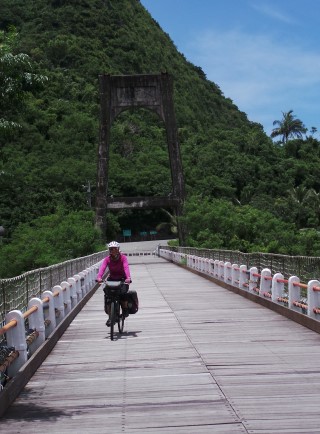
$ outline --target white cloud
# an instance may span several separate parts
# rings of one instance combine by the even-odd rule
[[[218,84],[225,96],[231,98],[240,109],[248,114],[250,120],[256,121],[266,125],[261,119],[275,119],[281,118],[281,111],[287,111],[291,109],[297,114],[301,108],[307,109],[308,105],[312,106],[320,97],[320,77],[318,72],[320,67],[320,53],[307,51],[302,47],[295,44],[285,43],[263,34],[254,35],[248,34],[240,30],[227,31],[223,33],[211,30],[207,30],[194,39],[191,47],[193,63],[200,65],[210,80]]]
[[[296,24],[296,21],[289,15],[282,12],[274,6],[270,6],[269,4],[258,2],[260,3],[255,3],[251,4],[251,7],[262,14],[282,22],[289,24]]]

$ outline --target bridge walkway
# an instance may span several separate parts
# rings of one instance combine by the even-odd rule
[[[102,289],[98,289],[66,331],[55,347],[0,422],[2,433],[60,433],[121,434],[186,433],[235,434],[320,433],[320,371],[318,364],[320,354],[319,335],[202,277],[157,257],[130,257],[133,280],[132,289],[139,291],[140,311],[128,318],[123,335],[111,342],[105,320]]]

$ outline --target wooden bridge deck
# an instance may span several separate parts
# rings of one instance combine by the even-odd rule
[[[103,297],[101,289],[96,292],[69,327],[48,357],[0,422],[2,433],[79,433],[100,434],[207,433],[231,434],[320,433],[320,369],[318,365],[320,353],[319,335],[263,307],[184,269],[158,258],[150,257],[130,257],[134,282],[131,289],[138,289],[140,309],[137,314],[129,317],[124,334],[118,340],[110,341],[103,310]]]

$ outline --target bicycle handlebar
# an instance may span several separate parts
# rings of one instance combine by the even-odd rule
[[[107,284],[110,286],[117,286],[115,285],[110,285],[108,284],[111,282],[121,284],[119,283],[124,283],[129,285],[130,283],[131,285],[132,281],[131,279],[129,283],[126,283],[125,279],[117,280],[118,281],[105,279],[99,280],[95,279],[96,282],[100,284],[104,284],[103,283]]]

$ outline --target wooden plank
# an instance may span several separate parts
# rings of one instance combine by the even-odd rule
[[[103,293],[99,289],[72,322],[47,358],[1,421],[1,428],[8,433],[42,433],[48,430],[53,433],[140,433],[211,433],[225,434],[318,433],[320,424],[318,405],[320,397],[320,370],[316,367],[320,351],[318,334],[224,288],[159,258],[138,256],[132,258],[133,289],[139,291],[140,311],[126,320],[125,332],[112,343],[109,338],[109,330],[104,324],[106,319],[103,310]]]

